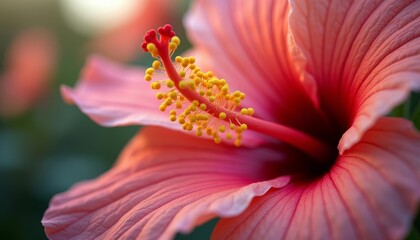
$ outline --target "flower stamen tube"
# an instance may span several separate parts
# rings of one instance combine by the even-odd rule
[[[151,89],[159,91],[155,97],[162,102],[159,108],[160,112],[169,110],[169,121],[180,123],[185,131],[194,131],[197,136],[207,135],[213,138],[215,143],[221,143],[222,138],[233,141],[235,146],[241,146],[243,133],[248,129],[274,138],[294,146],[320,162],[328,161],[334,151],[325,143],[299,130],[258,118],[254,116],[255,112],[254,108],[241,106],[246,94],[240,91],[232,91],[227,81],[218,77],[211,71],[203,72],[195,63],[195,58],[177,56],[172,61],[172,55],[180,44],[180,40],[173,31],[171,24],[158,28],[157,32],[153,30],[148,31],[144,37],[142,45],[143,50],[150,53],[156,59],[151,67],[146,70],[144,79],[151,82]],[[157,71],[162,71],[168,79],[153,81],[153,76]]]

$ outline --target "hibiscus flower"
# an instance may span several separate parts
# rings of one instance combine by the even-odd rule
[[[178,232],[185,233],[212,218],[221,217],[211,236],[216,239],[402,239],[409,229],[420,199],[420,135],[406,119],[384,117],[393,107],[405,100],[410,91],[420,89],[420,1],[414,1],[267,1],[204,0],[195,2],[186,19],[186,27],[194,47],[192,54],[197,58],[168,58],[179,42],[168,25],[159,30],[160,38],[155,39],[156,32],[148,32],[143,47],[159,60],[147,71],[117,65],[97,57],[90,58],[76,89],[62,88],[66,100],[77,105],[95,121],[105,126],[140,124],[147,125],[127,146],[112,169],[97,179],[77,184],[68,191],[54,197],[42,221],[48,238],[56,239],[170,239]],[[235,106],[229,98],[222,101],[212,101],[211,97],[219,98],[222,89],[200,95],[205,80],[216,76],[223,77],[228,85],[228,94],[241,98]],[[201,111],[205,125],[189,119],[170,110],[181,99],[186,102],[179,110]],[[159,97],[142,78],[152,80],[152,89],[166,88],[171,90]],[[230,137],[218,127],[233,125],[235,136]],[[208,138],[200,137],[199,126],[212,128]],[[199,73],[194,70],[197,66],[214,72]],[[190,74],[201,79],[190,86]],[[174,103],[165,102],[175,92]],[[165,71],[160,75],[155,72],[163,67]],[[219,84],[226,82],[217,77]]]

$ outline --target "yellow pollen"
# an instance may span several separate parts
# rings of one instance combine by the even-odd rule
[[[175,43],[171,42],[169,45],[169,49],[172,51],[176,50],[177,46]]]
[[[152,80],[152,76],[148,74],[147,73],[144,77],[145,80],[147,81],[151,81]]]
[[[180,45],[181,41],[179,38],[180,37],[175,36],[171,38],[171,42],[176,44],[178,47]]]
[[[233,139],[232,138],[232,134],[231,133],[227,133],[226,135],[226,139],[229,140]]]
[[[155,60],[152,64],[153,69],[155,69],[155,70],[160,68],[161,66],[161,62],[159,60]]]
[[[164,95],[164,94],[159,92],[159,93],[156,94],[156,98],[159,100],[163,99]]]
[[[148,43],[147,46],[147,50],[152,53],[155,52],[157,52],[157,48],[156,48],[155,44],[151,43]]]
[[[199,107],[201,110],[205,110],[206,108],[206,104],[202,103],[201,103]]]
[[[171,80],[167,80],[166,83],[167,87],[170,88],[174,87],[174,82]]]
[[[146,74],[153,75],[155,71],[155,69],[153,68],[149,68],[146,70]]]
[[[187,82],[184,80],[183,80],[179,82],[179,87],[182,89],[186,89],[187,87]]]

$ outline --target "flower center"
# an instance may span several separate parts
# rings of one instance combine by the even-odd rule
[[[176,56],[174,61],[170,58],[180,43],[180,39],[176,36],[169,24],[158,29],[159,39],[155,30],[151,30],[146,33],[142,47],[144,51],[148,52],[156,59],[153,63],[151,68],[147,68],[144,79],[151,82],[151,89],[159,91],[155,97],[162,102],[159,108],[160,112],[169,110],[169,120],[181,124],[183,129],[187,131],[194,131],[197,136],[207,135],[213,138],[216,143],[220,143],[222,138],[233,141],[236,146],[240,146],[242,142],[242,134],[248,129],[267,135],[288,143],[302,150],[322,163],[328,161],[332,152],[329,146],[321,141],[298,130],[254,117],[254,109],[249,107],[243,107],[241,103],[247,95],[239,91],[231,91],[226,79],[220,79],[210,71],[204,73],[195,63],[195,58]],[[153,77],[160,74],[165,77],[161,80],[153,80]]]

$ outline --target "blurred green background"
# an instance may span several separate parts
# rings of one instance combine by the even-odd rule
[[[122,21],[117,15],[128,15],[122,10],[116,13],[97,13],[100,9],[79,10],[67,0],[8,0],[0,2],[0,77],[6,69],[8,49],[16,35],[28,28],[41,27],[47,30],[55,37],[58,49],[54,72],[48,85],[48,90],[35,105],[21,113],[13,116],[0,116],[0,239],[46,239],[40,221],[52,196],[67,189],[73,184],[81,180],[93,178],[110,168],[123,147],[137,131],[140,127],[104,128],[96,125],[74,106],[66,105],[60,95],[59,86],[63,84],[74,86],[87,56],[96,51],[88,46],[94,38],[115,25],[113,21]],[[419,94],[413,94],[410,100],[395,109],[392,115],[414,119],[417,127],[420,128],[420,115]],[[189,1],[184,0],[171,7],[167,19],[183,39],[182,15],[188,7]],[[179,239],[207,239],[215,222],[213,221],[208,224],[195,230],[191,236],[178,236]],[[137,48],[138,53],[129,59],[118,60],[136,65],[144,65],[152,60],[146,56],[141,55]],[[86,15],[97,16],[102,24],[92,23],[82,17]],[[417,230],[413,230],[409,238],[418,239],[419,235]],[[188,42],[184,40],[183,50],[189,48]],[[73,14],[80,10],[80,16]],[[139,39],[144,32],[138,32]]]

